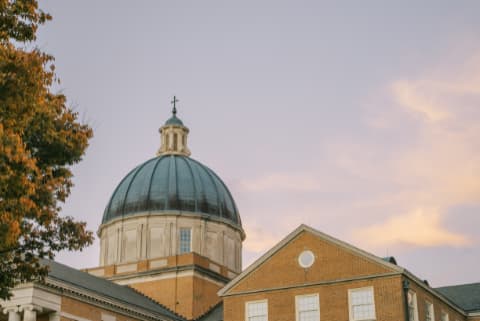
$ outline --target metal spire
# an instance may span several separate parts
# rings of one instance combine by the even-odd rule
[[[176,99],[176,96],[174,96],[172,102],[171,100],[171,104],[173,104],[173,105],[172,113],[175,117],[177,112],[176,107],[176,102],[180,102],[178,101],[180,100]]]

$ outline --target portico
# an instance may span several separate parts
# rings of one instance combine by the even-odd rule
[[[7,317],[9,321],[36,321],[41,317],[42,320],[55,321],[60,321],[61,311],[61,296],[52,293],[41,288],[43,286],[31,283],[28,283],[16,288],[12,291],[13,297],[7,301],[0,301],[0,303],[3,308],[3,312]]]

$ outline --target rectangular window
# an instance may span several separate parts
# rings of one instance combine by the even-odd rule
[[[107,314],[102,312],[101,315],[101,321],[116,321],[116,317],[112,315]]]
[[[268,321],[268,311],[267,300],[261,300],[263,301],[258,301],[246,302],[246,321]]]
[[[449,321],[449,317],[448,313],[447,313],[444,311],[442,311],[441,314],[441,321]]]
[[[430,301],[425,301],[425,321],[434,321],[434,310],[433,303],[429,302]]]
[[[306,295],[296,296],[296,321],[320,321],[319,298],[318,294],[312,294]]]
[[[189,228],[180,228],[179,245],[179,254],[187,253],[191,252],[191,229]]]
[[[351,321],[370,320],[376,320],[375,312],[375,308],[373,287],[368,287],[364,288],[353,289],[349,290],[349,312]]]
[[[412,291],[409,290],[407,295],[408,299],[408,305],[409,321],[418,321],[418,315],[417,302],[416,293]]]

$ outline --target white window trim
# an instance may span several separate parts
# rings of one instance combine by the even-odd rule
[[[264,300],[259,300],[249,301],[245,302],[245,321],[249,321],[248,317],[248,305],[254,303],[266,303],[266,308],[267,306],[266,313],[267,321],[268,321],[269,309],[268,300],[266,299],[262,299]]]
[[[303,297],[316,297],[318,304],[318,313],[319,317],[318,320],[320,320],[320,305],[319,294],[317,293],[313,293],[309,294],[299,295],[295,296],[295,311],[296,321],[299,321],[299,299]]]
[[[449,313],[447,311],[443,310],[441,310],[440,316],[440,320],[443,321],[443,318],[442,318],[445,313],[446,317],[445,321],[449,321]]]
[[[350,289],[348,291],[348,298],[349,316],[349,320],[352,321],[372,321],[376,320],[376,308],[374,290],[373,286],[367,286],[369,287],[365,287]],[[373,297],[374,312],[374,316],[373,319],[365,319],[361,320],[355,319],[353,317],[352,303],[352,299],[351,297],[353,292],[365,290],[368,290],[366,289],[371,289]]]
[[[408,290],[408,293],[412,295],[413,297],[415,309],[414,318],[414,320],[408,320],[411,321],[419,321],[419,313],[417,297],[416,292],[412,290]],[[407,301],[408,311],[410,307],[409,308],[408,303]],[[409,318],[409,315],[408,316]]]
[[[433,302],[434,301],[430,299],[426,299],[425,301],[425,305],[427,305],[427,304],[432,307],[432,311],[431,318],[432,321],[435,321],[435,312],[434,312],[435,310]],[[426,316],[425,314],[425,318],[426,320]]]

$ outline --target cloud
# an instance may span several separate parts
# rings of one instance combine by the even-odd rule
[[[246,250],[251,252],[262,253],[274,246],[278,242],[279,238],[271,233],[267,230],[256,227],[257,228],[245,228],[248,232],[248,236],[245,241],[243,245],[245,246]]]
[[[382,177],[381,185],[385,187],[384,191],[372,192],[371,196],[357,203],[362,205],[361,211],[375,209],[377,214],[364,214],[365,222],[351,233],[355,239],[371,246],[410,244],[417,246],[466,246],[470,244],[467,236],[451,232],[444,222],[448,219],[450,209],[466,204],[480,204],[480,87],[480,54],[470,59],[462,59],[468,63],[450,67],[440,66],[433,75],[425,71],[421,77],[396,79],[386,86],[383,94],[376,97],[377,101],[369,105],[369,117],[365,122],[378,137],[391,137],[395,139],[392,143],[392,148],[365,141],[359,144],[365,152],[359,153],[352,149],[352,155],[341,154],[341,157],[356,160],[349,163],[344,162],[345,168],[353,173],[363,173],[363,177],[370,176]]]
[[[318,190],[321,186],[318,180],[313,175],[301,173],[300,174],[288,173],[274,173],[251,179],[245,179],[240,182],[241,187],[246,190],[255,192],[259,191],[280,190],[309,191]]]
[[[444,120],[450,116],[448,112],[445,111],[441,103],[435,99],[436,95],[424,95],[422,91],[422,83],[415,83],[413,84],[405,80],[400,80],[395,82],[391,85],[391,89],[398,103],[413,113],[422,115],[426,120],[434,122]]]
[[[416,209],[411,212],[401,215],[390,217],[382,223],[371,225],[360,229],[354,232],[354,237],[356,241],[368,247],[383,247],[401,244],[407,244],[417,246],[455,246],[453,247],[465,246],[470,243],[466,236],[451,232],[441,225],[441,216],[436,210]]]

